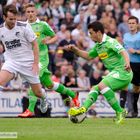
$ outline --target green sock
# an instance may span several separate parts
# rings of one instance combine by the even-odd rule
[[[76,93],[63,85],[59,83],[55,82],[52,81],[50,74],[44,73],[44,75],[40,78],[41,82],[45,87],[50,87],[48,86],[54,85],[54,87],[52,89],[61,94],[65,94],[71,97],[72,98],[74,98],[76,94],[74,94]]]
[[[29,97],[29,104],[28,109],[32,112],[34,112],[35,106],[37,101],[37,97],[36,97],[31,89],[30,88],[28,93]]]
[[[105,88],[101,91],[100,91],[102,94],[106,99],[113,109],[117,112],[122,112],[123,109],[121,107],[118,101],[115,96],[115,93],[112,91],[114,90],[112,90],[108,87]]]
[[[59,84],[57,88],[54,88],[55,91],[61,94],[65,94],[71,97],[72,98],[76,97],[75,96],[75,92],[73,91],[61,84]],[[54,84],[56,84],[55,82]],[[58,83],[57,82],[57,84],[58,84]]]
[[[86,108],[87,111],[89,107],[94,103],[95,103],[99,94],[99,91],[97,86],[95,86],[93,90],[90,91],[88,97],[87,96],[86,100],[82,106]]]

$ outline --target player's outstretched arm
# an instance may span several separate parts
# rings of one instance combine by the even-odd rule
[[[132,70],[131,69],[130,64],[130,60],[127,52],[125,51],[127,50],[123,50],[122,52],[121,50],[121,54],[124,58],[125,62],[125,69],[128,71]]]
[[[72,44],[65,46],[65,48],[67,51],[71,51],[77,55],[87,60],[91,60],[91,59],[88,54],[88,52],[81,50],[76,46]]]

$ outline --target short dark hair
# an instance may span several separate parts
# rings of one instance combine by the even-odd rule
[[[130,16],[128,19],[128,21],[132,19],[136,20],[137,25],[139,23],[139,19],[138,18],[134,16]]]
[[[104,31],[104,27],[102,23],[98,21],[94,21],[96,22],[93,22],[89,24],[88,25],[88,29],[91,29],[96,32],[100,31],[103,35]]]
[[[3,15],[7,17],[7,13],[10,12],[14,14],[14,15],[18,15],[16,14],[18,13],[16,7],[13,5],[12,4],[5,6],[3,9]]]

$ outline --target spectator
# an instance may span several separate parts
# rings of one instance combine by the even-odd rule
[[[65,34],[66,38],[65,36],[65,39],[64,39],[59,43],[58,48],[63,50],[63,56],[69,63],[73,64],[74,56],[75,55],[71,52],[69,52],[65,50],[65,46],[71,44],[75,44],[77,43],[73,40],[72,39],[70,31],[67,31]]]
[[[92,75],[90,78],[90,85],[92,86],[96,85],[102,80],[100,71],[94,71],[93,70]]]
[[[123,15],[122,21],[123,20],[120,24],[119,22],[118,29],[119,34],[120,32],[121,37],[123,37],[123,35],[128,32],[129,32],[128,21],[128,17],[129,19],[128,15]]]
[[[129,54],[130,58],[130,62],[133,73],[133,77],[132,81],[133,87],[133,106],[134,112],[132,114],[133,117],[137,117],[138,115],[138,107],[137,103],[139,98],[140,90],[140,46],[139,48],[140,40],[140,32],[138,30],[138,25],[139,21],[137,17],[133,16],[130,16],[128,20],[128,24],[130,32],[129,32],[125,34],[124,35],[123,41],[124,45],[124,46],[127,50]]]
[[[86,77],[86,70],[85,72],[82,68],[80,71],[79,69],[77,80],[78,87],[84,90],[85,88],[85,90],[89,90],[90,88],[90,82],[89,77]]]

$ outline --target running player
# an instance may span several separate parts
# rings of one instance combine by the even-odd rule
[[[115,111],[116,113],[116,122],[117,124],[122,123],[127,113],[125,109],[121,108],[115,96],[115,91],[118,90],[122,89],[128,86],[132,79],[132,72],[130,66],[129,58],[127,53],[123,47],[117,41],[117,40],[111,38],[104,33],[104,29],[103,24],[97,21],[88,25],[88,29],[91,39],[96,42],[95,46],[88,52],[80,50],[77,46],[71,45],[67,46],[67,50],[72,50],[75,54],[88,60],[90,60],[98,56],[101,59],[105,66],[110,72],[106,77],[104,77],[102,81],[97,85],[92,88],[86,100],[82,106],[83,107],[77,108],[72,108],[68,111],[70,115],[75,115],[83,113],[85,113],[93,103],[95,103],[99,94],[101,94],[105,97],[107,101]]]
[[[41,84],[49,89],[55,90],[55,91],[60,93],[61,94],[65,94],[71,97],[75,106],[79,106],[79,104],[78,97],[76,93],[67,88],[63,85],[59,83],[53,82],[51,78],[51,72],[47,69],[49,61],[48,52],[48,46],[45,44],[49,44],[48,45],[53,43],[56,42],[57,38],[57,37],[54,32],[51,28],[46,22],[40,21],[37,17],[37,11],[34,5],[35,4],[30,3],[26,5],[25,6],[25,13],[27,18],[27,22],[30,23],[31,26],[33,30],[36,34],[37,36],[37,40],[39,47],[39,57],[40,55],[39,64],[40,66],[39,75],[41,83]],[[31,89],[30,88],[29,95],[29,105],[27,110],[21,114],[19,114],[19,117],[30,117],[34,115],[34,111],[35,105],[37,101],[37,97],[36,97]],[[49,36],[49,40],[48,38]]]
[[[1,47],[0,51],[5,53],[4,54],[5,61],[1,69],[0,74],[0,86],[3,87],[18,74],[25,80],[29,82],[30,85],[36,96],[40,97],[41,99],[41,109],[46,110],[47,110],[46,99],[45,94],[42,93],[42,91],[38,74],[39,69],[38,65],[39,61],[39,56],[38,45],[36,41],[36,36],[30,26],[26,23],[18,22],[17,19],[17,11],[15,6],[13,5],[9,5],[5,7],[4,6],[3,14],[5,22],[4,23],[0,28],[0,37]]]

